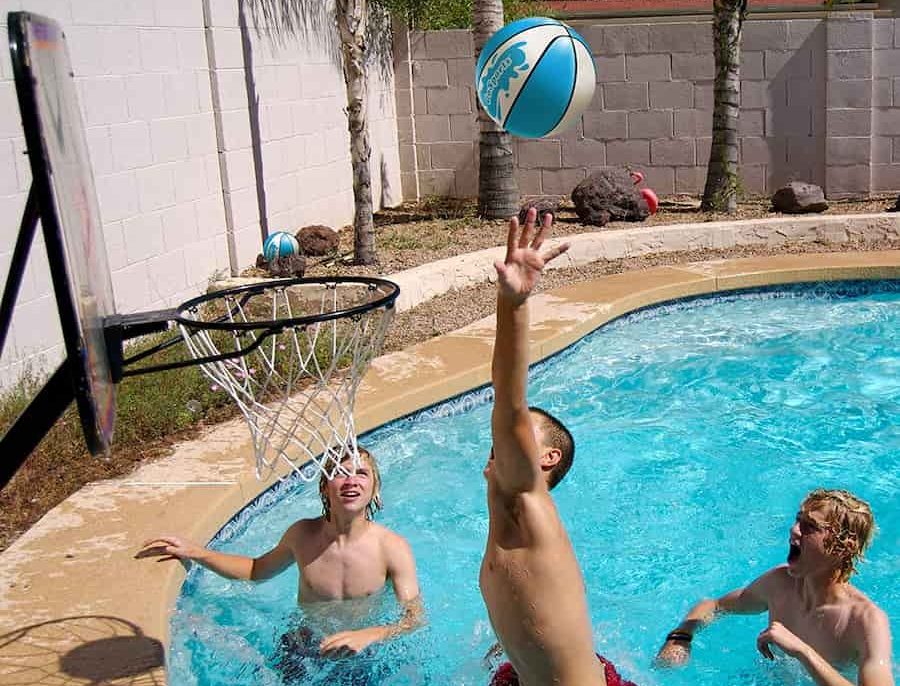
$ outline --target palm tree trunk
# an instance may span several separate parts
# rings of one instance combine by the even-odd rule
[[[350,141],[355,211],[354,216],[354,260],[355,264],[370,265],[376,261],[371,183],[370,159],[371,153],[367,116],[366,41],[367,0],[336,0],[337,21],[341,39],[343,71],[347,94],[347,112]]]
[[[479,216],[490,219],[506,219],[518,212],[519,195],[514,166],[511,135],[505,131],[488,116],[476,97],[480,136],[479,145]],[[503,0],[474,0],[472,7],[473,33],[476,62],[484,45],[493,33],[503,26]]]
[[[747,12],[747,0],[714,0],[714,51],[716,70],[714,88],[713,135],[705,188],[701,206],[703,210],[735,212],[737,208],[737,195],[739,187],[738,162],[738,125],[740,110],[740,45],[743,22]]]

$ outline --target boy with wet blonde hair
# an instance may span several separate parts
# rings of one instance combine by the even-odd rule
[[[876,526],[869,504],[845,490],[816,489],[805,497],[790,532],[787,562],[770,570],[746,587],[731,592],[716,600],[706,599],[694,606],[678,627],[669,633],[658,655],[661,664],[674,666],[688,662],[693,634],[723,614],[754,614],[768,612],[770,625],[757,636],[757,648],[767,659],[774,659],[773,645],[800,663],[819,686],[849,686],[853,683],[837,670],[854,662],[858,667],[858,686],[893,686],[890,630],[887,616],[876,604],[848,582],[871,541]]]

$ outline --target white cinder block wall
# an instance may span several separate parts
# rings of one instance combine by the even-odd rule
[[[251,122],[237,0],[0,0],[0,13],[26,9],[58,19],[66,31],[85,124],[118,312],[130,312],[172,306],[202,291],[213,274],[238,271],[255,262],[262,236],[259,196],[264,197],[269,231],[290,230],[316,222],[338,228],[353,221],[353,196],[343,83],[337,54],[322,42],[294,34],[276,42],[249,28],[253,76],[258,104],[262,179],[258,183],[253,158]],[[0,361],[0,388],[19,377],[26,365],[38,372],[57,362],[62,354],[61,337],[42,242],[35,242],[10,333]],[[0,273],[6,276],[30,180],[8,52],[0,56]],[[400,173],[391,72],[375,69],[369,86],[374,205],[399,202]]]

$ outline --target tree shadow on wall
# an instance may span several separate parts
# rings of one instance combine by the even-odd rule
[[[51,620],[16,629],[0,636],[0,679],[3,683],[30,684],[77,684],[129,686],[161,686],[166,682],[163,671],[164,659],[164,648],[158,640],[145,636],[140,628],[127,620],[111,616],[85,615]]]

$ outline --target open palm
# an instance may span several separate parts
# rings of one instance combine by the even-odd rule
[[[526,216],[525,226],[520,230],[518,219],[514,216],[510,221],[505,260],[495,262],[499,283],[500,295],[518,305],[526,300],[539,281],[545,265],[567,250],[569,246],[565,244],[550,249],[542,255],[538,252],[552,226],[552,215],[546,214],[540,227],[535,234],[536,209],[530,208]]]

